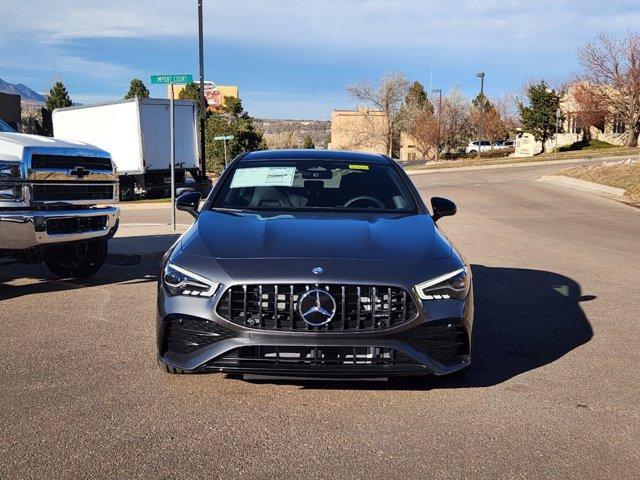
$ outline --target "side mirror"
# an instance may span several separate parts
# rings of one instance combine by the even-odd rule
[[[198,192],[189,192],[181,195],[177,198],[176,203],[176,207],[178,210],[185,211],[192,215],[194,218],[198,218],[198,213],[199,203],[202,195]]]
[[[451,216],[456,214],[457,208],[454,202],[448,199],[440,197],[432,197],[431,202],[433,214],[432,215],[433,221],[436,222],[440,218],[446,216]]]

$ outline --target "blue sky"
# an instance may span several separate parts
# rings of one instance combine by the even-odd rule
[[[469,97],[478,91],[477,70],[486,72],[486,89],[491,96],[519,91],[527,79],[545,77],[553,83],[566,79],[579,70],[575,48],[602,32],[621,36],[640,25],[640,1],[601,1],[395,0],[205,0],[205,78],[221,84],[238,84],[245,108],[257,117],[328,119],[332,108],[353,108],[354,102],[345,92],[346,85],[364,80],[375,80],[388,71],[400,71],[428,86],[431,72],[433,88],[461,88]],[[171,73],[198,73],[196,0],[3,0],[0,4],[0,78],[13,83],[22,82],[41,92],[58,77],[66,83],[74,101],[85,103],[122,98],[132,77],[137,77],[148,83],[150,74]],[[166,96],[164,88],[152,87],[152,96]]]

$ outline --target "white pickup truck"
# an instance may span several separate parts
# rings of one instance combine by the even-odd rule
[[[108,240],[117,232],[120,211],[115,205],[118,199],[118,175],[110,156],[107,152],[83,143],[64,141],[52,138],[17,133],[0,120],[0,265],[13,262],[34,263],[43,261],[54,274],[65,278],[89,276],[98,271],[106,259]]]

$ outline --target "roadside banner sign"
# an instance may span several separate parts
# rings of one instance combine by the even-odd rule
[[[177,74],[172,75],[151,75],[151,84],[169,84],[173,83],[180,84],[188,84],[193,82],[193,76],[189,74]]]

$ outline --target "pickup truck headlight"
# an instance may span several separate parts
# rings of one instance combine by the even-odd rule
[[[2,183],[0,177],[0,201],[20,201],[23,197],[23,186],[18,184],[8,184]]]
[[[212,297],[218,289],[219,283],[213,282],[182,267],[167,262],[163,272],[163,282],[170,295],[180,295],[200,297]]]
[[[21,175],[20,174],[20,164],[15,162],[3,161],[0,160],[0,183],[4,180],[19,180]]]
[[[464,299],[469,292],[470,284],[468,272],[466,266],[426,281],[420,284],[415,286],[418,296],[423,300]]]

